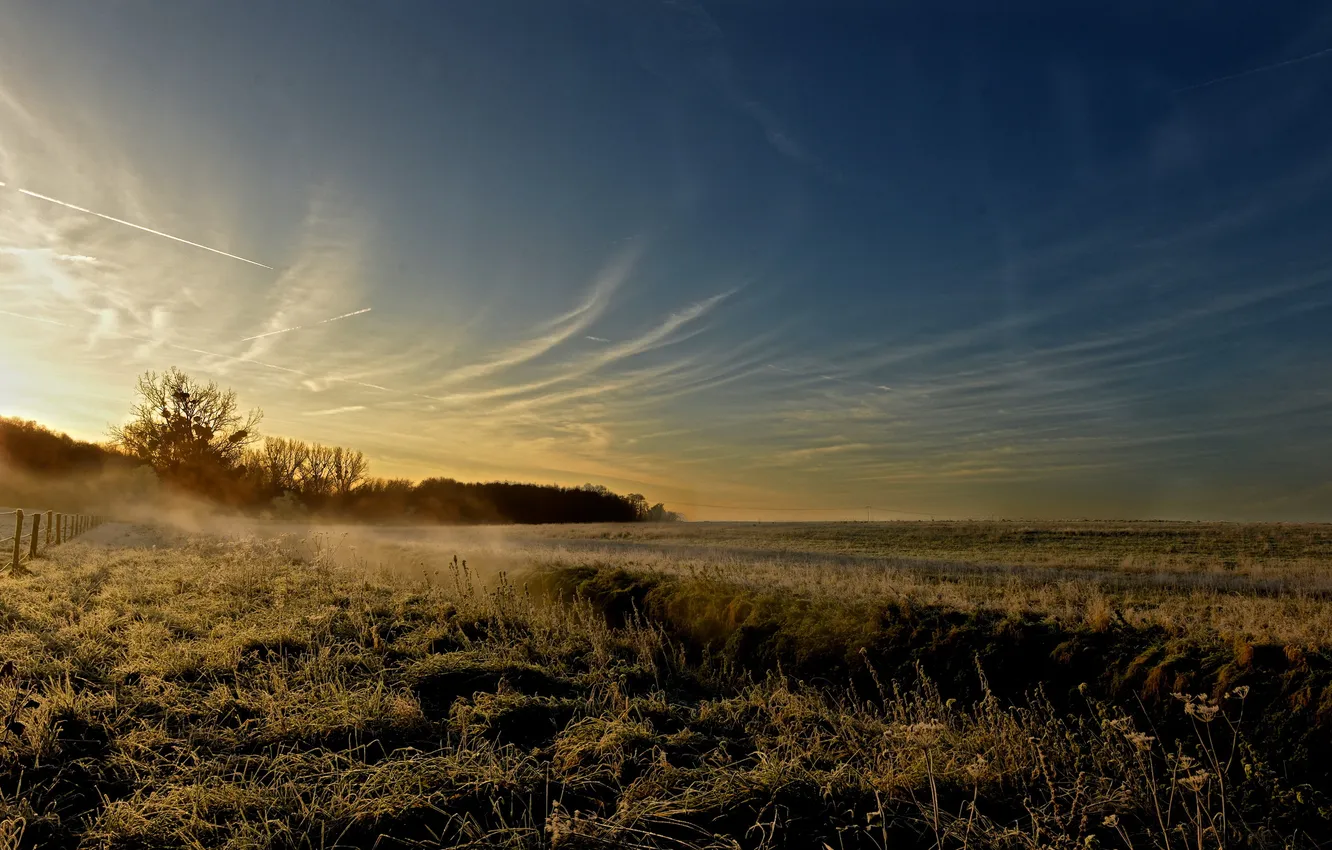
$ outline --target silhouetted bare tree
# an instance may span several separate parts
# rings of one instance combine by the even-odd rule
[[[368,467],[368,463],[362,452],[338,446],[333,449],[332,474],[333,489],[338,496],[346,497],[365,479]]]
[[[257,408],[243,414],[239,409],[234,391],[220,388],[213,381],[202,384],[174,367],[161,374],[146,372],[140,377],[136,389],[139,399],[132,409],[132,421],[109,429],[112,442],[131,455],[152,465],[165,479],[188,485],[205,488],[219,475],[237,467],[247,447],[260,439],[256,428],[263,415]]]
[[[306,449],[305,444],[300,441],[279,437],[270,437],[265,439],[258,459],[262,470],[265,485],[276,495],[289,491],[296,491],[300,484]]]
[[[316,499],[326,496],[333,488],[333,470],[335,459],[335,448],[316,443],[305,446],[305,462],[302,472],[301,491],[304,496]]]

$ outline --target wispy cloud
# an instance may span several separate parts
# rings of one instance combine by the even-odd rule
[[[171,331],[171,310],[164,305],[155,305],[150,308],[146,339],[135,351],[135,357],[144,362],[152,357],[168,342]]]
[[[640,28],[638,61],[650,72],[670,80],[693,77],[712,89],[727,105],[754,123],[772,149],[782,156],[799,163],[818,166],[822,170],[822,163],[805,148],[778,114],[747,90],[735,68],[722,28],[702,3],[692,0],[668,0],[636,9],[646,17]]]
[[[360,411],[367,409],[365,405],[350,405],[345,406],[313,411],[307,411],[302,415],[309,416],[332,416]]]
[[[294,250],[294,259],[263,294],[262,303],[270,305],[266,331],[250,341],[245,353],[249,356],[262,356],[281,340],[286,329],[307,325],[322,317],[345,312],[363,298],[362,261],[363,241],[366,235],[334,188],[320,187],[311,195]]]
[[[96,320],[86,339],[86,344],[89,349],[94,348],[99,340],[119,335],[119,319],[118,312],[113,308],[105,307],[96,311]]]
[[[48,248],[23,248],[12,246],[0,246],[0,254],[7,254],[13,256],[23,256],[31,254],[43,255],[53,260],[71,263],[97,263],[97,258],[90,256],[78,254],[65,254],[55,252]]]
[[[596,277],[583,301],[571,311],[555,318],[547,324],[548,332],[515,345],[481,362],[453,369],[445,377],[441,385],[445,386],[462,383],[493,374],[528,362],[549,352],[572,337],[581,333],[603,314],[612,296],[624,283],[632,273],[642,253],[642,242],[635,239],[630,245],[618,252]]]
[[[800,463],[825,456],[867,451],[874,448],[874,444],[861,442],[843,442],[791,450],[780,453],[776,456],[778,460],[786,462],[795,462]]]
[[[734,294],[734,289],[699,301],[669,315],[652,328],[636,337],[610,346],[583,358],[560,364],[550,376],[538,380],[512,384],[499,384],[482,390],[451,392],[432,396],[433,400],[465,404],[486,400],[493,400],[529,394],[590,376],[609,366],[681,340],[678,332],[706,315],[724,300]],[[566,399],[562,391],[557,398]],[[439,391],[431,388],[432,394]]]
[[[671,339],[680,330],[705,316],[721,303],[735,294],[737,290],[732,289],[696,302],[670,315],[654,328],[634,339],[613,345],[609,350],[595,358],[594,362],[599,366],[607,364],[643,353]]]

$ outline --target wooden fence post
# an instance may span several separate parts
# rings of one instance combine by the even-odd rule
[[[55,542],[58,545],[62,543],[62,532],[63,514],[59,513],[55,513],[53,522],[54,526]]]
[[[22,510],[15,510],[16,523],[12,556],[12,572],[16,574],[20,572],[21,543],[23,527],[23,514]]]
[[[51,545],[53,533],[52,526],[53,512],[49,510],[46,511],[45,526],[45,547],[49,549]]]
[[[29,560],[35,560],[38,554],[40,529],[42,513],[39,511],[32,516],[32,530],[29,551]]]

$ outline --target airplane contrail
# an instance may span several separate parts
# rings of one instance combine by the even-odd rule
[[[116,223],[191,246],[259,267],[272,270],[273,267],[250,259],[195,242],[141,225],[91,210],[48,196],[25,189],[16,188],[19,193],[65,207],[69,209],[98,217]],[[0,186],[7,185],[0,182]]]
[[[241,339],[240,342],[255,340],[300,329],[304,326],[293,326],[286,328],[277,330]]]
[[[19,318],[31,321],[65,327],[74,327],[66,323],[50,319],[27,315],[6,310],[0,309],[0,314]]]
[[[270,369],[308,377],[310,373],[303,371],[271,364],[248,357],[229,355],[171,343],[165,343],[168,347],[183,351],[239,362],[250,363]],[[143,337],[135,337],[149,341],[154,341]]]
[[[323,320],[315,324],[320,324],[327,323],[347,318],[366,313],[371,312],[373,308],[368,307]]]
[[[1310,54],[1220,77],[1200,83],[1176,89],[1171,93],[1177,94],[1209,87],[1220,83],[1311,60],[1325,55],[1332,54],[1332,48],[1327,48]]]
[[[240,342],[255,340],[275,335],[286,333],[304,328],[309,326],[293,326],[286,328],[280,329],[241,339]],[[326,319],[313,324],[324,324],[371,312],[373,308],[366,307],[362,309]]]

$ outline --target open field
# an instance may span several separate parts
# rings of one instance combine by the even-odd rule
[[[1174,570],[1255,567],[1265,564],[1291,564],[1332,559],[1332,525],[1168,522],[1036,522],[909,521],[903,522],[759,523],[689,523],[618,526],[542,526],[540,535],[553,539],[586,539],[590,537],[662,544],[690,544],[717,547],[887,557],[926,557],[984,563],[1089,567],[1147,566],[1147,559]]]
[[[1107,618],[1137,626],[1243,641],[1321,647],[1332,643],[1332,525],[1262,525],[1183,523],[903,523],[736,523],[450,528],[320,527],[323,540],[374,563],[410,571],[435,570],[456,553],[484,569],[525,570],[536,564],[555,568],[590,564],[683,576],[707,576],[726,584],[750,588],[783,588],[803,595],[869,603],[882,601],[1019,615],[1035,614],[1067,624],[1098,623]]]
[[[251,527],[212,521],[183,532],[110,523],[34,563],[32,576],[0,578],[0,848],[15,847],[1012,847],[1313,847],[1331,841],[1332,671],[1326,580],[1328,527],[1292,526],[920,524],[409,528]]]

